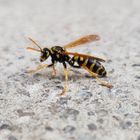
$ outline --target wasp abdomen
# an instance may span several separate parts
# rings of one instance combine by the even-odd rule
[[[86,58],[86,59],[81,56],[81,58],[80,56],[77,60],[77,62],[79,65],[87,67],[89,70],[97,74],[102,77],[106,76],[106,74],[107,74],[105,69],[101,63],[95,59],[91,58]]]

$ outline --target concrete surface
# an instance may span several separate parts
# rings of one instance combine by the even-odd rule
[[[0,0],[0,140],[76,140],[140,140],[140,4],[139,0],[77,0],[42,0],[38,1],[32,0],[26,0],[22,1],[18,0]],[[89,76],[87,72],[83,70],[71,69],[69,76],[69,92],[63,97],[57,96],[62,89],[64,78],[61,64],[57,66],[57,77],[52,77],[51,73],[52,69],[47,69],[40,71],[32,76],[26,73],[26,69],[34,68],[39,62],[39,53],[29,52],[25,49],[30,43],[27,39],[28,35],[38,41],[42,46],[63,45],[82,36],[88,34],[97,34],[101,37],[100,41],[91,43],[81,47],[71,50],[79,52],[88,53],[107,58],[107,62],[104,65],[109,73],[109,77],[102,79],[113,84],[114,88],[110,90],[97,84],[94,79]]]

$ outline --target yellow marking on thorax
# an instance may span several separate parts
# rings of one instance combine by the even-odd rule
[[[52,49],[51,48],[50,51],[53,55],[54,53]]]
[[[74,60],[78,60],[79,56],[75,56],[74,59]]]
[[[88,62],[88,58],[87,60],[86,58],[83,64],[83,66],[86,66]]]
[[[60,55],[58,54],[55,56],[58,58],[60,58]]]
[[[81,55],[80,60],[81,61],[85,60],[84,59]]]

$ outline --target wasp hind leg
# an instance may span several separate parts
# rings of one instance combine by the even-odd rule
[[[87,67],[83,66],[83,68],[87,70],[91,75],[92,76],[96,79],[96,81],[100,83],[100,85],[105,86],[108,88],[112,88],[113,86],[113,85],[99,79],[97,74],[89,70]]]

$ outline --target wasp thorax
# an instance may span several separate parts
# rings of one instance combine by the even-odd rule
[[[43,48],[43,50],[41,52],[40,61],[43,62],[44,61],[49,57],[50,53],[50,52],[48,48]]]

